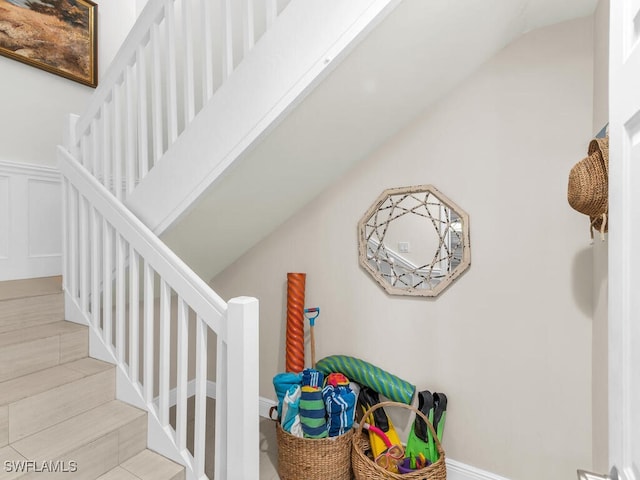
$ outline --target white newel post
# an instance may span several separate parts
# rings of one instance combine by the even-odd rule
[[[227,480],[259,479],[259,348],[258,333],[259,303],[257,299],[249,297],[239,297],[229,300],[228,307],[227,342],[228,361],[227,386],[227,415],[229,420],[227,434]]]

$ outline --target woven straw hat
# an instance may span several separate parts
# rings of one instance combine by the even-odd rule
[[[568,201],[572,208],[590,217],[591,223],[591,231],[593,237],[593,229],[599,230],[603,234],[608,231],[607,217],[608,213],[608,174],[609,170],[608,137],[591,140],[589,145],[588,156],[576,164],[570,171],[568,186]]]

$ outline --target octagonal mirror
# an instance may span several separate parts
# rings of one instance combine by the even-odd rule
[[[435,297],[451,284],[470,264],[469,218],[466,212],[430,184],[384,190],[358,223],[359,245],[359,260],[362,267],[390,294]]]

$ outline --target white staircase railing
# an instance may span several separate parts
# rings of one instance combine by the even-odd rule
[[[78,121],[70,153],[119,199],[131,192],[168,150],[219,88],[226,83],[233,71],[252,49],[255,43],[272,25],[290,0],[149,0],[92,98],[87,109]]]
[[[215,479],[257,479],[259,475],[258,388],[258,301],[243,296],[225,303],[170,250],[63,148],[58,147],[62,178],[64,223],[63,236],[64,259],[63,266],[67,314],[70,320],[89,325],[93,348],[96,339],[105,353],[104,358],[118,364],[118,398],[123,378],[135,397],[133,402],[149,411],[149,446],[185,465],[188,479],[205,479],[205,456],[207,383],[211,380],[207,370],[212,349],[208,337],[216,336]],[[187,447],[187,415],[188,387],[195,383],[195,428],[192,453]],[[176,392],[175,429],[170,421],[171,393]]]

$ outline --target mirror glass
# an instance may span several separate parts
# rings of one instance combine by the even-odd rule
[[[467,214],[431,184],[385,190],[359,222],[359,256],[362,267],[391,294],[429,296],[436,296],[442,291],[470,265],[469,223]]]

